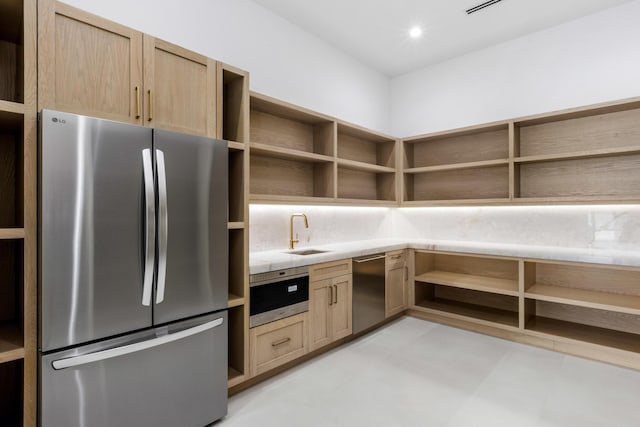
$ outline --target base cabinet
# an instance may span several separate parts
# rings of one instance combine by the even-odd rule
[[[563,352],[640,370],[640,268],[635,267],[464,254],[416,250],[411,258],[414,264],[409,266],[411,287],[410,314],[429,319]]]
[[[351,259],[317,265],[310,268],[310,285],[309,308],[310,324],[309,328],[310,334],[309,350],[313,351],[339,339],[349,336],[352,332],[352,288]],[[344,274],[345,270],[349,273]]]
[[[389,317],[403,312],[407,307],[407,270],[406,255],[404,249],[402,251],[387,252],[385,262],[385,317]]]
[[[250,330],[251,368],[251,375],[255,376],[290,361],[302,356],[308,352],[308,316],[306,312],[263,325]]]

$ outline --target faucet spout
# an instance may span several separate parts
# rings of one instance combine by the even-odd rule
[[[295,213],[290,216],[290,240],[289,249],[293,251],[295,243],[298,243],[299,241],[296,233],[296,237],[294,240],[293,230],[293,226],[294,218],[297,217],[302,217],[304,220],[305,228],[309,227],[308,223],[308,219],[306,215],[303,213]]]

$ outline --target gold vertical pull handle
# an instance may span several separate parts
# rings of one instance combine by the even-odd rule
[[[333,287],[331,285],[328,287],[329,293],[329,306],[333,305]]]
[[[153,117],[153,101],[152,92],[149,88],[148,92],[149,104],[149,108],[148,121],[152,121]]]
[[[333,286],[335,289],[334,295],[335,301],[334,299],[334,304],[337,304],[338,302],[338,292],[337,285],[333,285]]]
[[[141,111],[140,94],[139,86],[135,86],[135,95],[136,101],[135,99],[136,105],[136,113],[135,118],[138,119],[139,119],[141,115]]]

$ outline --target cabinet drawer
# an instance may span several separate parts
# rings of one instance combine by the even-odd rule
[[[406,266],[405,265],[405,254],[404,250],[398,250],[400,251],[386,252],[385,268],[387,271]]]
[[[313,265],[309,267],[310,281],[321,280],[336,277],[343,275],[352,273],[352,260],[349,259],[336,261]]]
[[[308,349],[308,313],[304,313],[293,316],[257,327],[250,330],[251,374],[256,375],[262,373],[280,365],[295,359],[307,353]]]

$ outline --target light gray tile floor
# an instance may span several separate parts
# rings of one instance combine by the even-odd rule
[[[408,317],[404,317],[368,335],[318,357],[234,396],[229,400],[229,414],[216,427],[258,426],[263,427],[359,426],[516,427],[640,427],[640,372],[583,359]]]

